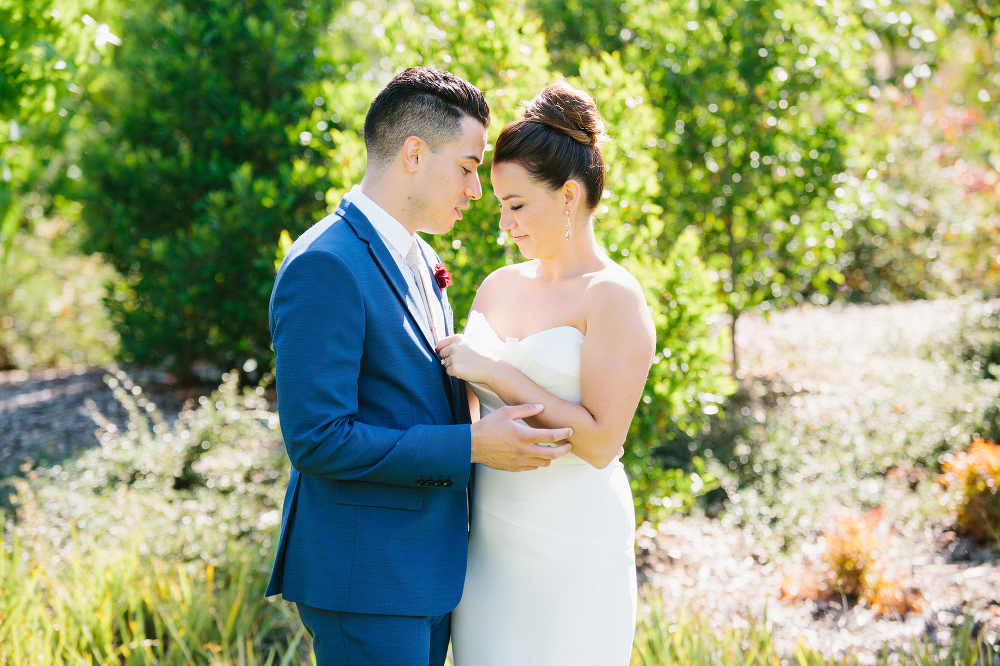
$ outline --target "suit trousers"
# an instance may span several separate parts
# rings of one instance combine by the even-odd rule
[[[302,604],[296,604],[301,621],[312,638],[317,666],[444,666],[450,637],[450,613],[442,616],[422,617],[357,614],[324,610]]]

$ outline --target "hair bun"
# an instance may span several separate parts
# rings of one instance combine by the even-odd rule
[[[594,101],[587,93],[573,87],[563,80],[549,85],[532,100],[524,105],[522,112],[524,120],[543,124],[572,138],[585,146],[594,146],[607,141],[606,124],[599,112]]]

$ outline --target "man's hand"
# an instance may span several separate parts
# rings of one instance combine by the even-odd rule
[[[547,466],[554,460],[570,452],[571,445],[567,442],[557,446],[542,446],[541,443],[561,442],[572,436],[572,428],[552,429],[537,429],[529,427],[516,421],[541,413],[543,405],[505,406],[472,425],[472,462],[478,462],[494,469],[505,471],[525,471]]]

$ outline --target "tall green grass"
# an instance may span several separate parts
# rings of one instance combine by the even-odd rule
[[[309,664],[307,652],[300,649],[305,632],[289,604],[268,601],[263,596],[267,578],[261,559],[241,558],[234,552],[229,561],[238,563],[230,570],[222,573],[208,563],[185,565],[144,557],[136,546],[96,561],[86,560],[71,553],[45,562],[32,561],[16,540],[0,548],[0,663],[46,666],[68,664],[158,664],[169,665],[208,664],[240,666]]]

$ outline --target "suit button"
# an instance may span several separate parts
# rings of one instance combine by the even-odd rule
[[[452,481],[448,480],[447,480],[443,482],[443,486],[446,487],[452,487],[453,483]]]
[[[425,486],[427,482],[423,480],[419,480],[415,483],[419,486]]]

